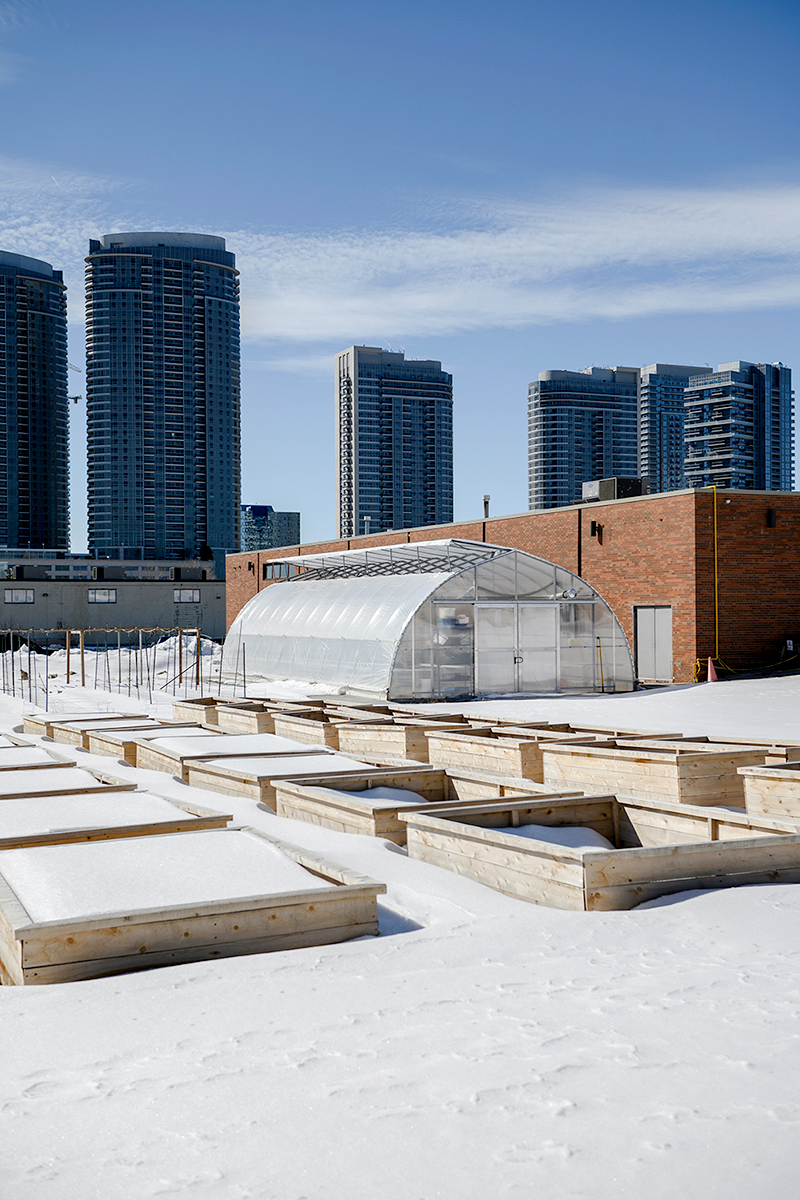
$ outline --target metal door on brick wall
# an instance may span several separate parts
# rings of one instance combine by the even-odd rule
[[[670,683],[673,679],[672,614],[672,606],[634,606],[634,638],[636,671],[637,677],[641,682]]]

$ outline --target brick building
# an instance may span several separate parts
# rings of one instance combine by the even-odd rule
[[[704,665],[710,655],[736,671],[779,662],[789,639],[800,645],[800,493],[717,490],[686,490],[620,500],[573,505],[544,511],[379,534],[227,557],[227,626],[251,597],[286,574],[287,567],[272,561],[300,553],[311,553],[443,538],[464,538],[517,548],[550,560],[582,576],[608,601],[621,623],[630,642],[640,678],[661,682],[691,682],[696,659]],[[718,631],[715,627],[715,503],[717,531]],[[655,671],[653,637],[658,638]]]

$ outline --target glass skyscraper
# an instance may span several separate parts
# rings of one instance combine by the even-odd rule
[[[639,475],[646,479],[651,493],[679,490],[685,486],[684,467],[684,435],[685,389],[691,377],[700,373],[704,369],[695,365],[682,365],[657,363],[641,368],[639,383]]]
[[[54,270],[48,262],[0,251],[0,544],[7,547],[68,549],[69,534],[69,432],[67,372],[67,326],[65,288],[61,271]]]
[[[528,399],[529,482],[529,508],[537,510],[569,505],[581,499],[583,482],[619,476],[635,477],[637,473],[637,402],[638,368],[618,367],[611,369],[592,367],[582,371],[552,370],[541,372],[537,381],[530,384]]]
[[[86,271],[89,547],[102,555],[180,559],[238,550],[240,538],[240,387],[238,271],[223,238],[192,233],[116,233],[91,241]]]
[[[688,487],[716,486],[762,490],[793,490],[794,408],[790,369],[781,363],[759,364],[738,360],[719,365],[716,372],[698,373],[691,378],[685,391],[685,474]]]
[[[404,354],[363,346],[354,346],[336,355],[337,522],[338,537],[449,522],[453,516],[452,377],[437,360],[405,360]]]

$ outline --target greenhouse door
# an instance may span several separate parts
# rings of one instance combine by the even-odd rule
[[[555,605],[531,604],[520,604],[518,608],[518,663],[519,675],[518,690],[524,692],[557,692],[559,678],[557,660],[559,607]]]
[[[475,643],[475,688],[478,693],[553,692],[558,690],[557,652],[558,638],[558,606],[538,603],[513,605],[476,604]]]
[[[517,668],[516,605],[476,604],[475,639],[475,688],[478,693],[508,693],[517,691]]]

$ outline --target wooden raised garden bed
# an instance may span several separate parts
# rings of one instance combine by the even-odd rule
[[[287,756],[220,757],[186,762],[185,779],[192,786],[231,796],[247,797],[265,805],[274,811],[276,806],[274,782],[285,779],[324,778],[336,775],[369,770],[368,764],[340,755],[310,748],[306,754]]]
[[[680,742],[668,745],[651,742],[632,743],[599,742],[587,744],[550,743],[543,748],[544,782],[553,789],[578,788],[589,793],[615,792],[688,804],[744,806],[744,788],[736,769],[740,766],[764,764],[766,748]]]
[[[27,796],[17,799],[5,799],[0,805],[0,850],[37,845],[48,845],[126,837],[164,834],[225,827],[232,817],[188,802],[180,802],[143,791],[125,791],[108,794],[56,794],[49,796]]]
[[[160,723],[151,718],[141,717],[137,718],[119,718],[84,720],[80,719],[53,723],[51,736],[54,742],[87,748],[87,738],[90,733],[97,731],[130,730],[147,730],[157,727]]]
[[[225,702],[215,697],[202,697],[193,699],[173,701],[172,707],[174,722],[194,722],[213,725],[217,723],[217,705]]]
[[[165,738],[207,736],[209,732],[208,727],[192,724],[161,724],[145,730],[139,729],[127,730],[91,730],[86,735],[86,748],[90,753],[124,759],[129,765],[136,766],[136,741],[157,741]]]
[[[767,883],[800,881],[800,831],[790,823],[692,806],[614,796],[502,801],[433,811],[408,811],[399,815],[408,828],[408,856],[466,876],[515,898],[562,909],[593,910],[628,909],[658,896],[686,890]],[[606,847],[578,848],[603,839],[609,843]]]
[[[335,750],[339,750],[339,726],[342,721],[332,721],[326,712],[309,710],[304,713],[274,713],[274,730],[277,735],[310,745],[320,745]]]
[[[0,804],[6,801],[35,796],[62,795],[78,795],[90,793],[102,794],[125,791],[130,792],[136,790],[136,784],[122,781],[101,771],[84,769],[80,767],[58,763],[54,768],[49,764],[0,772]]]
[[[398,819],[398,812],[421,808],[432,809],[460,804],[475,805],[474,788],[466,788],[471,793],[466,799],[459,799],[459,785],[465,781],[450,778],[444,770],[421,767],[379,769],[323,779],[286,780],[274,783],[277,814],[343,832],[380,837],[400,845],[406,844],[406,825]],[[484,787],[483,796],[498,796],[496,779],[483,780],[469,779],[474,786]],[[523,794],[528,794],[523,780]]]
[[[240,702],[220,703],[217,708],[217,724],[221,730],[231,733],[275,733],[274,710],[262,701],[240,701]]]
[[[53,754],[45,748],[31,745],[0,747],[0,773],[10,771],[34,768],[38,769],[64,767],[65,759]]]
[[[377,899],[386,886],[256,830],[208,830],[188,836],[180,834],[0,851],[0,979],[6,984],[39,984],[82,979],[214,958],[328,944],[378,933]]]
[[[429,762],[428,732],[433,729],[448,728],[467,729],[466,725],[442,726],[437,722],[421,722],[417,724],[385,723],[348,723],[339,728],[339,747],[344,752],[390,765],[411,761],[425,763]]]
[[[202,759],[263,756],[276,756],[287,757],[310,754],[309,747],[295,741],[268,734],[225,734],[221,733],[207,737],[165,738],[152,741],[136,740],[136,764],[138,768],[164,771],[178,775],[188,783],[187,767],[189,762]],[[325,748],[319,747],[317,752],[321,754],[330,753]]]
[[[800,762],[791,761],[780,765],[744,766],[738,769],[744,785],[745,806],[749,817],[788,817],[800,822]]]
[[[94,720],[113,718],[136,719],[140,718],[142,714],[122,714],[106,711],[101,711],[70,714],[59,712],[46,712],[23,715],[23,732],[31,735],[52,737],[52,728],[54,724],[63,724],[71,720]]]
[[[463,733],[453,730],[429,730],[427,734],[430,765],[480,771],[489,771],[527,778],[540,783],[544,782],[542,751],[544,746],[554,741],[583,742],[594,740],[594,735],[559,731],[548,728],[537,733],[530,731],[522,738],[492,729],[481,730],[473,728]]]

